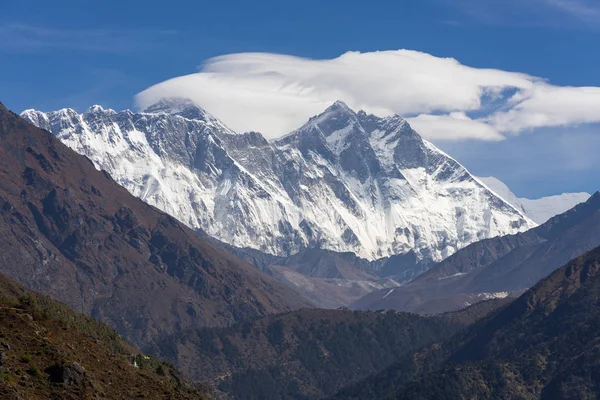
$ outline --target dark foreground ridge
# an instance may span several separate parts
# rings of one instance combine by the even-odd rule
[[[4,400],[79,399],[130,399],[134,398],[157,399],[208,399],[207,390],[187,384],[173,366],[143,354],[120,338],[113,329],[89,317],[73,312],[68,306],[28,290],[0,274],[0,398]]]
[[[342,391],[335,399],[437,399],[458,399],[462,398],[495,399],[597,399],[600,391],[600,247],[560,268],[496,314],[474,325],[464,333],[440,346],[432,346],[402,359],[392,367],[360,383]]]
[[[359,312],[347,310],[303,310],[251,320],[226,328],[211,328],[185,331],[165,338],[152,348],[152,352],[181,366],[186,374],[198,380],[207,382],[236,399],[320,399],[331,395],[344,386],[360,380],[392,364],[398,359],[422,347],[447,339],[463,328],[505,304],[504,300],[483,303],[458,313],[449,314],[439,317],[424,317],[412,314],[392,312]]]
[[[290,289],[227,252],[207,242],[173,218],[144,203],[116,184],[106,173],[97,171],[88,159],[75,153],[48,132],[34,127],[0,104],[0,272],[31,288],[65,302],[76,310],[108,323],[136,345],[145,345],[158,335],[172,333],[185,328],[209,326],[223,326],[252,317],[300,308],[311,304]]]

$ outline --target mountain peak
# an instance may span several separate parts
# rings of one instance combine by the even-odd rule
[[[304,136],[322,135],[327,138],[333,133],[350,127],[358,123],[356,113],[342,101],[339,99],[321,113],[313,116],[301,127],[273,141],[275,142],[284,143],[295,137]]]
[[[144,109],[143,112],[148,113],[160,113],[177,114],[189,109],[196,109],[205,111],[195,103],[189,99],[185,98],[173,97],[168,98],[164,98],[153,104]]]
[[[329,119],[343,119],[356,118],[356,114],[347,104],[340,100],[338,100],[326,109],[320,114],[310,119],[311,122],[318,122]]]
[[[91,114],[106,113],[115,114],[116,112],[110,108],[106,109],[99,105],[93,105],[87,109],[84,113],[85,114]]]
[[[304,131],[308,128],[316,126],[326,137],[337,131],[353,125],[358,122],[355,112],[342,101],[338,100],[320,114],[310,118],[307,124],[306,124],[297,131]]]
[[[235,134],[237,133],[228,128],[225,124],[188,98],[171,97],[169,98],[164,98],[157,102],[149,106],[142,111],[143,113],[156,114],[164,113],[171,115],[180,116],[187,119],[202,121],[211,126],[217,127],[221,133],[231,134]]]
[[[346,103],[341,100],[338,100],[335,102],[329,107],[325,110],[325,112],[332,111],[337,111],[348,112],[354,114],[354,112]]]
[[[28,115],[33,115],[37,113],[38,113],[38,111],[34,109],[27,109],[23,111],[20,114],[21,117]],[[3,108],[1,102],[0,105],[0,113],[2,113]]]
[[[92,113],[104,111],[103,107],[99,105],[92,105],[92,106],[88,108],[87,112],[90,113]]]

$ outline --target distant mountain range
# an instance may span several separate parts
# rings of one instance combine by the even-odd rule
[[[383,118],[352,110],[339,101],[294,132],[270,142],[257,132],[238,134],[200,108],[183,99],[166,99],[139,113],[112,111],[96,106],[81,114],[69,109],[46,113],[30,110],[21,113],[23,118],[51,132],[71,148],[91,159],[98,168],[104,170],[134,195],[172,215],[192,228],[202,230],[221,241],[239,248],[249,248],[277,256],[290,256],[306,248],[319,248],[340,252],[351,252],[369,261],[414,252],[419,260],[440,261],[469,244],[485,238],[525,231],[536,224],[484,186],[456,161],[419,136],[406,121],[397,115]],[[423,270],[414,270],[410,275],[416,275]]]
[[[411,280],[462,248],[478,240],[522,232],[586,199],[589,195],[582,193],[535,200],[519,199],[501,182],[494,178],[475,178],[457,162],[423,139],[399,116],[381,118],[352,110],[339,101],[294,132],[270,142],[257,132],[238,134],[205,111],[185,99],[166,99],[140,112],[106,110],[96,105],[81,115],[69,109],[46,113],[29,109],[21,114],[23,118],[51,132],[71,148],[91,159],[97,168],[104,170],[134,195],[177,218],[211,240],[293,288],[319,307],[334,308],[348,305],[373,291],[390,289]],[[484,299],[495,294],[483,294],[476,299]]]
[[[552,218],[544,224],[523,233],[484,240],[473,244],[463,249],[434,266],[416,279],[401,287],[375,291],[356,301],[351,307],[359,309],[392,309],[423,313],[436,313],[458,309],[488,297],[518,295],[570,260],[600,245],[600,192],[596,192],[587,202],[578,205],[566,212]]]
[[[585,192],[577,193],[568,193],[535,199],[519,198],[502,182],[494,177],[479,177],[478,179],[488,186],[492,190],[501,197],[534,221],[539,224],[543,224],[555,215],[561,214],[579,204],[589,200],[590,194]]]

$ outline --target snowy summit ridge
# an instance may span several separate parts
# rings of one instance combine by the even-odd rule
[[[33,124],[50,131],[74,150],[87,156],[133,194],[172,215],[193,228],[201,229],[223,241],[239,247],[249,247],[277,255],[290,255],[305,247],[320,247],[341,252],[352,252],[364,258],[373,259],[415,251],[418,257],[437,261],[478,240],[525,230],[536,224],[473,177],[464,167],[418,135],[405,120],[396,115],[382,118],[360,111],[356,113],[340,100],[292,133],[270,142],[257,132],[236,133],[198,106],[183,99],[166,99],[140,112],[104,110],[98,107],[81,114],[69,109],[46,113],[29,109],[21,115]]]

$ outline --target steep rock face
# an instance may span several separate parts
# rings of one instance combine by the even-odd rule
[[[318,247],[339,252],[351,252],[370,260],[414,251],[418,258],[439,261],[472,242],[486,238],[526,230],[535,224],[478,182],[457,162],[420,137],[403,119],[397,116],[382,118],[352,111],[340,101],[296,131],[276,141],[268,142],[258,133],[235,134],[204,111],[182,100],[171,99],[162,102],[140,113],[116,112],[95,107],[80,115],[71,110],[44,113],[28,110],[21,115],[33,123],[50,131],[70,147],[90,158],[98,168],[106,170],[133,194],[174,216],[192,228],[201,229],[222,241],[238,247],[253,248],[273,255],[288,256],[305,248]]]
[[[527,221],[510,206],[478,184],[462,166],[422,139],[404,120],[397,116],[380,118],[361,112],[355,113],[342,103],[337,102],[322,114],[313,118],[302,128],[274,142],[289,167],[285,180],[293,189],[304,212],[319,228],[314,236],[341,238],[341,243],[326,243],[321,246],[337,251],[350,251],[370,259],[408,253],[414,251],[422,258],[437,260],[443,259],[468,243],[483,238],[498,235],[500,231],[517,231],[529,226]]]
[[[98,171],[89,160],[75,153],[50,134],[33,126],[0,105],[0,271],[28,286],[65,302],[74,308],[108,323],[137,344],[147,343],[157,335],[171,333],[187,327],[226,325],[249,317],[311,305],[287,287],[223,250],[209,243],[170,216],[143,202],[115,183],[107,173]],[[105,118],[104,114],[91,118]],[[107,141],[106,146],[117,145]]]

